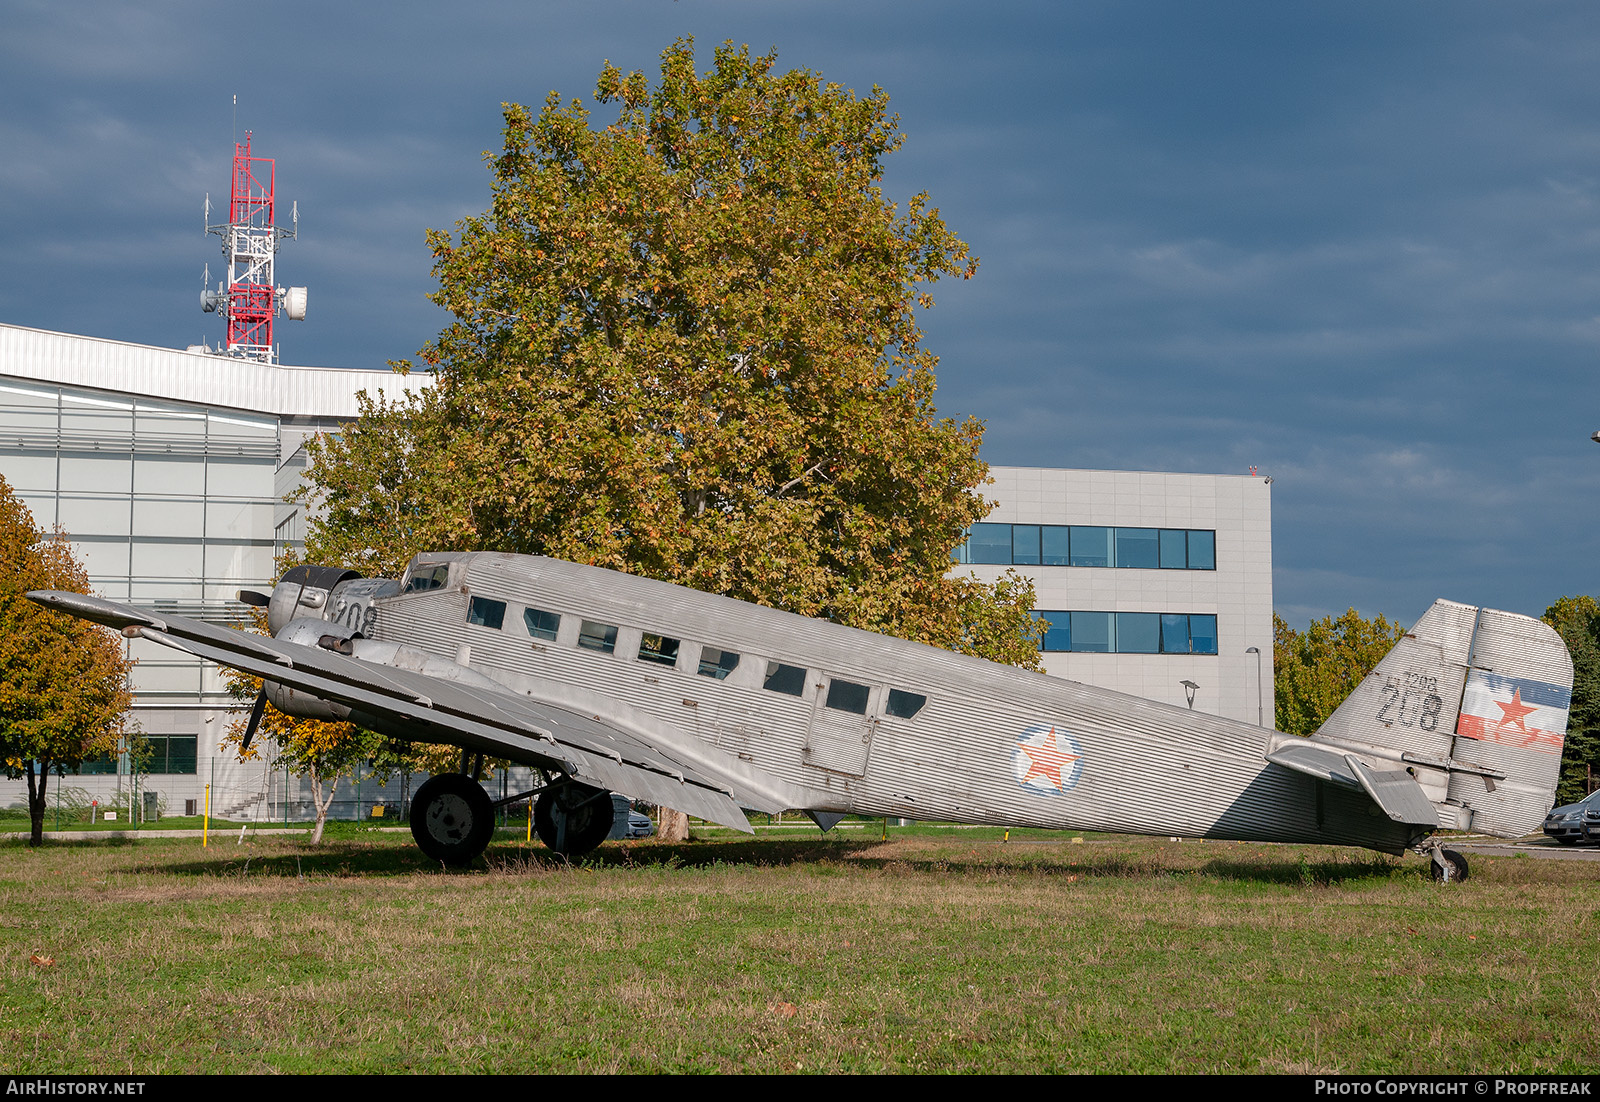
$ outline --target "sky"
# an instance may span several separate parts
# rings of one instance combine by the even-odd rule
[[[0,322],[171,347],[221,339],[223,322],[199,310],[202,268],[225,272],[219,239],[203,233],[204,196],[225,208],[233,140],[251,130],[256,154],[277,159],[279,204],[298,201],[300,236],[279,251],[278,283],[309,287],[308,318],[276,328],[285,363],[365,367],[412,356],[442,327],[424,234],[483,211],[490,197],[484,153],[500,147],[501,103],[584,98],[602,124],[613,109],[592,104],[602,63],[656,74],[664,48],[692,35],[704,70],[714,45],[728,39],[861,93],[887,90],[906,142],[886,163],[885,194],[900,202],[923,191],[981,261],[976,279],[935,284],[924,343],[938,355],[940,414],[987,422],[983,455],[991,464],[1271,475],[1275,607],[1293,626],[1350,608],[1411,623],[1437,596],[1537,615],[1560,595],[1597,592],[1600,395],[1600,7],[1586,0],[1350,0],[1336,4],[1174,0],[973,4],[940,0],[461,0],[451,3],[217,5],[179,0],[0,1]]]

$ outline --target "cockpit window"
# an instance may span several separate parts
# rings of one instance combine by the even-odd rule
[[[643,633],[637,657],[641,661],[652,662],[670,666],[676,666],[680,645],[680,640],[653,633]]]
[[[736,653],[722,650],[706,645],[702,649],[697,671],[699,675],[711,677],[720,680],[724,679],[739,665],[740,655]]]
[[[556,640],[561,620],[560,614],[554,613],[532,608],[525,608],[523,616],[528,633],[532,638],[552,641]]]
[[[484,626],[498,630],[502,629],[507,602],[474,596],[469,605],[468,624]]]
[[[614,653],[618,629],[614,626],[583,620],[577,641],[579,647],[607,653]]]
[[[403,593],[421,592],[444,587],[448,582],[449,564],[441,564],[430,567],[421,567],[411,573],[404,586]]]
[[[907,719],[913,718],[926,703],[927,696],[890,688],[887,698],[886,711],[890,716]]]

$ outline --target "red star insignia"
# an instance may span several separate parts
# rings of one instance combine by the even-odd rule
[[[1062,771],[1078,758],[1078,755],[1068,754],[1058,749],[1055,743],[1055,732],[1052,728],[1045,744],[1041,746],[1035,746],[1025,743],[1019,743],[1019,747],[1030,759],[1029,768],[1022,780],[1025,785],[1033,777],[1043,777],[1051,781],[1058,790],[1064,788],[1064,783],[1061,775]]]
[[[1495,701],[1496,705],[1502,710],[1503,716],[1496,726],[1497,731],[1512,727],[1526,735],[1532,734],[1524,723],[1524,719],[1527,715],[1535,710],[1535,706],[1524,705],[1520,698],[1520,688],[1514,690],[1513,702],[1506,703]]]

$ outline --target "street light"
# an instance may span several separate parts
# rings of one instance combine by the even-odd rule
[[[1186,679],[1180,682],[1186,692],[1188,707],[1192,710],[1194,706],[1195,694],[1199,686],[1195,682]]]
[[[1262,662],[1260,649],[1254,646],[1246,648],[1245,654],[1255,653],[1257,657],[1258,708],[1258,726],[1263,726],[1263,695]]]

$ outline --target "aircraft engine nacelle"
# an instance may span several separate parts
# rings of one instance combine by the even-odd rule
[[[268,700],[278,711],[290,716],[328,721],[342,721],[349,718],[350,709],[343,705],[325,700],[303,691],[272,681],[263,681],[263,689]]]
[[[275,636],[294,620],[309,617],[324,618],[330,610],[333,591],[341,584],[362,578],[359,572],[340,568],[301,565],[286,571],[269,596],[242,590],[238,597],[247,603],[267,607],[268,630]]]

